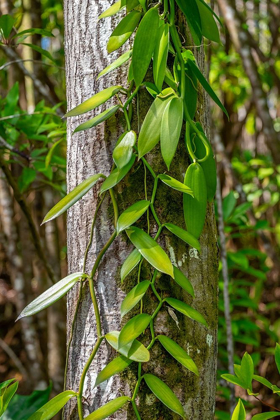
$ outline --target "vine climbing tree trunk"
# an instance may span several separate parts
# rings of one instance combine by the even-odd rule
[[[188,371],[171,358],[157,343],[152,349],[150,362],[143,364],[143,372],[155,373],[171,387],[182,403],[189,418],[193,420],[209,420],[214,419],[216,374],[217,336],[217,288],[218,256],[216,230],[213,208],[209,203],[207,218],[202,236],[200,253],[165,232],[161,241],[173,264],[178,266],[188,277],[194,286],[195,296],[192,305],[203,314],[208,323],[209,329],[177,313],[166,305],[157,318],[155,324],[156,333],[167,334],[181,345],[195,361],[200,373],[199,377]],[[65,0],[65,42],[68,109],[71,109],[106,87],[119,84],[126,85],[127,68],[123,67],[96,82],[97,74],[117,57],[118,53],[106,54],[106,43],[119,17],[109,18],[98,22],[98,17],[112,2],[98,0],[73,2]],[[112,151],[118,137],[124,130],[125,122],[122,115],[118,113],[103,125],[72,135],[78,124],[87,120],[89,115],[68,119],[68,192],[90,175],[101,173],[108,175],[112,164]],[[117,237],[103,258],[95,277],[94,281],[104,334],[121,328],[120,305],[126,293],[136,283],[137,271],[133,271],[123,286],[120,282],[120,267],[132,248],[125,234]],[[79,305],[69,354],[66,385],[68,389],[78,390],[81,373],[97,340],[95,317],[86,281],[79,300],[80,285],[76,286],[68,295],[67,316],[68,342],[71,335],[71,328],[77,302]],[[114,357],[114,350],[103,342],[87,374],[84,389],[83,409],[85,416],[115,397],[132,394],[137,377],[137,363],[133,364],[123,373],[94,388],[97,373]],[[98,193],[101,184],[97,185],[69,211],[67,224],[69,272],[82,271],[84,255],[90,235],[91,223],[99,198]],[[145,198],[145,169],[140,161],[135,163],[132,172],[114,189],[120,212],[136,201]],[[90,272],[98,254],[114,230],[114,220],[112,206],[108,193],[100,209],[86,266],[86,273]],[[159,186],[155,203],[162,220],[183,226],[182,194],[171,190],[163,184]],[[171,412],[154,397],[142,382],[137,403],[142,420],[179,419],[178,415]],[[190,299],[168,276],[162,275],[158,281],[158,287],[163,296],[171,295],[190,303]],[[169,174],[182,181],[188,164],[187,155],[183,140]],[[139,90],[139,114],[134,108],[133,129],[137,132],[152,99],[145,90]],[[201,92],[197,115],[207,132],[209,105]],[[157,175],[166,171],[157,148],[150,154],[149,161]],[[76,401],[72,399],[64,410],[64,419],[78,419]],[[130,405],[109,418],[115,419],[136,419]],[[150,313],[156,303],[149,294],[144,301],[145,312]],[[151,196],[153,181],[147,173],[147,197]],[[197,54],[198,63],[203,70],[204,58],[202,51]],[[155,236],[154,219],[150,216],[150,235]],[[148,267],[143,263],[143,280],[148,274]],[[144,219],[142,229],[148,229]],[[137,306],[132,315],[139,313]]]

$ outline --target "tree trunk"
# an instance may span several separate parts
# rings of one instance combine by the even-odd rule
[[[207,220],[201,239],[201,253],[176,240],[165,231],[161,243],[172,260],[188,277],[193,284],[196,296],[193,302],[169,277],[162,275],[157,284],[163,295],[176,297],[190,303],[204,315],[209,325],[209,329],[177,313],[174,320],[174,313],[165,306],[156,319],[155,326],[156,333],[164,333],[184,347],[197,364],[200,372],[199,378],[181,366],[156,343],[151,352],[151,361],[143,365],[143,372],[151,372],[162,378],[174,391],[181,401],[189,418],[193,420],[210,420],[214,418],[216,377],[217,335],[217,290],[218,256],[216,229],[212,203],[208,208]],[[117,57],[116,53],[107,56],[106,43],[120,16],[98,21],[98,16],[111,4],[107,1],[81,1],[77,2],[65,1],[65,44],[68,110],[73,108],[99,91],[111,85],[126,84],[126,69],[122,68],[97,82],[96,78],[99,72]],[[75,135],[71,134],[77,125],[93,116],[93,114],[68,119],[68,187],[69,191],[89,176],[98,173],[109,174],[112,163],[112,150],[117,138],[124,130],[125,123],[121,114],[117,114],[104,125]],[[132,248],[125,235],[120,235],[112,244],[102,261],[95,279],[96,291],[101,314],[103,333],[121,329],[120,304],[125,295],[135,284],[136,275],[135,270],[121,288],[120,281],[120,267]],[[137,378],[137,364],[133,363],[125,372],[94,388],[95,377],[114,356],[113,350],[103,342],[97,356],[92,363],[85,382],[83,406],[85,416],[115,397],[123,395],[131,395]],[[97,340],[95,318],[87,285],[85,282],[71,346],[67,375],[67,388],[77,391],[82,370]],[[82,271],[83,259],[90,233],[91,223],[98,199],[99,184],[68,212],[68,250],[69,272]],[[120,212],[139,199],[144,199],[144,169],[141,162],[135,163],[130,173],[115,190]],[[86,269],[89,273],[99,252],[113,232],[113,220],[111,204],[107,197],[102,204]],[[163,221],[171,221],[183,227],[182,195],[161,184],[158,189],[156,205]],[[142,420],[175,419],[179,418],[155,398],[142,382],[137,402]],[[169,173],[182,181],[188,162],[183,142]],[[80,286],[76,286],[68,295],[67,316],[68,340]],[[205,97],[201,93],[197,116],[207,130],[208,122],[207,115],[209,111]],[[157,148],[148,159],[157,174],[166,171]],[[152,99],[145,90],[140,92],[140,123],[146,113]],[[64,419],[77,419],[76,400],[72,399],[64,411]],[[136,419],[129,405],[109,418],[115,419]],[[150,313],[156,304],[150,295],[144,301],[144,311]],[[204,58],[202,52],[197,55],[199,65],[203,68]],[[152,181],[148,174],[148,199],[151,193]],[[150,233],[154,237],[155,228],[152,216]],[[137,122],[135,116],[133,128],[137,131]],[[142,272],[148,272],[145,264]],[[139,313],[139,307],[132,315]]]

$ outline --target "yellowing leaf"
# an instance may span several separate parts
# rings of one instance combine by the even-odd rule
[[[88,99],[81,104],[69,111],[65,114],[65,117],[70,117],[80,115],[90,111],[96,108],[107,101],[121,90],[122,86],[112,86],[100,92],[99,92],[92,97]]]
[[[156,241],[152,238],[144,231],[136,227],[133,226],[126,231],[129,238],[133,244],[138,250],[143,257],[155,268],[159,271],[167,274],[174,278],[173,267],[169,258],[162,248],[158,245]]]

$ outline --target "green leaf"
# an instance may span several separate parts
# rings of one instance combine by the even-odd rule
[[[223,200],[222,209],[223,207],[223,214],[224,220],[227,220],[230,216],[232,213],[235,207],[237,201],[233,192],[234,191],[230,191],[230,192]]]
[[[195,0],[198,7],[200,15],[201,20],[202,34],[204,37],[215,42],[220,43],[220,39],[219,32],[216,22],[213,16],[213,14],[208,5],[207,5],[203,2],[199,0]]]
[[[200,2],[204,4],[205,8],[206,6],[212,14],[218,21],[221,26],[224,27],[224,26],[220,18],[219,17],[209,5],[205,2],[203,1],[205,0],[199,0]]]
[[[172,233],[191,246],[196,249],[200,251],[200,244],[198,240],[195,237],[185,230],[173,224],[169,223],[165,223],[164,226]]]
[[[264,420],[273,419],[278,416],[278,417],[280,416],[280,412],[266,412],[268,413],[264,413],[258,414],[252,417],[252,420]]]
[[[52,399],[33,414],[28,420],[49,420],[53,418],[66,404],[69,400],[77,395],[74,391],[64,391]]]
[[[92,110],[93,110],[107,101],[121,90],[122,86],[112,86],[100,92],[99,92],[76,107],[66,113],[64,117],[69,117],[81,115]]]
[[[104,176],[101,174],[97,174],[90,177],[84,181],[76,187],[67,195],[54,206],[47,214],[43,220],[42,224],[54,219],[66,211],[88,192],[96,183],[101,176]]]
[[[1,406],[0,413],[0,417],[6,411],[11,400],[16,392],[17,391],[19,382],[17,381],[4,388],[4,391],[0,398],[0,408]]]
[[[197,108],[198,93],[198,89],[197,85],[198,85],[197,79],[194,75],[190,68],[185,63],[185,72],[186,76],[185,81],[185,98],[184,100],[190,116],[192,120],[193,119],[195,115]]]
[[[113,116],[117,111],[120,107],[119,105],[116,105],[109,108],[103,112],[99,114],[93,118],[81,124],[75,129],[73,133],[74,133],[86,130],[94,127],[98,125]]]
[[[121,315],[122,317],[126,315],[143,297],[145,294],[151,283],[147,280],[145,280],[136,285],[127,295],[123,301],[121,305]]]
[[[202,40],[202,31],[200,15],[199,10],[198,8],[195,0],[187,0],[189,1],[181,0],[176,0],[177,4],[184,14],[191,32],[192,37],[195,44],[196,45],[200,45]]]
[[[47,37],[53,37],[55,36],[51,32],[44,29],[38,28],[30,28],[28,29],[27,29],[17,33],[17,34],[13,36],[13,39],[21,36],[27,34],[38,34]]]
[[[95,411],[84,419],[88,420],[100,420],[104,419],[108,417],[117,411],[125,405],[130,399],[129,397],[123,396],[125,397],[120,397],[113,400],[109,402],[100,408]]]
[[[138,24],[140,20],[142,14],[137,11],[133,11],[123,18],[114,30],[109,40],[107,45],[107,49],[108,53],[110,53],[116,50],[122,46],[130,37],[134,31]]]
[[[125,166],[130,160],[132,156],[133,152],[133,146],[135,145],[137,137],[136,138],[136,134],[134,131],[130,131],[125,134],[125,135],[121,140],[116,146],[113,152],[113,159],[116,165],[119,169]]]
[[[50,164],[52,158],[55,150],[58,145],[65,140],[63,138],[59,140],[53,144],[51,148],[50,148],[48,152],[45,160],[45,164],[46,168],[48,168]]]
[[[241,400],[239,398],[239,401],[235,409],[231,418],[231,420],[246,420],[246,412],[243,404]]]
[[[272,389],[272,387],[273,385],[266,379],[262,377],[257,375],[253,375],[253,379],[262,384],[270,389]]]
[[[135,8],[135,7],[139,6],[139,1],[137,0],[126,0],[126,8],[127,12],[129,12]]]
[[[168,24],[162,24],[158,30],[158,33],[155,48],[153,60],[153,75],[156,86],[160,92],[162,89],[163,81],[164,81],[168,55],[169,41],[169,28]]]
[[[280,372],[280,346],[277,342],[276,344],[275,351],[275,361],[279,374]]]
[[[105,18],[112,16],[118,13],[125,5],[122,0],[120,0],[116,2],[110,7],[101,14],[98,18],[99,20]]]
[[[0,28],[3,34],[5,39],[9,39],[8,38],[11,32],[16,21],[11,15],[7,14],[0,16]]]
[[[112,376],[121,372],[127,368],[133,361],[123,356],[118,356],[113,360],[98,374],[94,387],[98,386],[101,383],[107,380]]]
[[[30,395],[25,396],[16,394],[13,398],[4,414],[2,415],[1,420],[28,420],[32,414],[42,406],[48,402],[51,390],[51,385],[47,389],[43,390],[36,390]]]
[[[128,321],[124,327],[122,329],[119,336],[118,345],[118,349],[120,349],[124,347],[138,337],[148,326],[151,320],[151,316],[147,314],[139,314]]]
[[[161,181],[173,189],[180,192],[188,194],[192,196],[193,196],[192,190],[187,186],[181,182],[175,179],[168,175],[164,174],[161,174],[157,176]]]
[[[9,386],[12,382],[16,381],[15,377],[14,379],[13,377],[12,379],[5,381],[1,383],[0,384],[0,390],[4,388]]]
[[[137,202],[132,205],[121,214],[118,220],[116,229],[118,234],[129,227],[133,224],[146,212],[150,205],[150,201],[142,200]]]
[[[96,80],[100,79],[100,78],[118,68],[128,61],[131,56],[132,52],[132,50],[129,50],[123,54],[116,60],[100,72]]]
[[[180,312],[186,316],[202,324],[207,327],[208,326],[206,321],[202,315],[196,310],[187,304],[179,300],[172,298],[166,298],[165,301],[176,310]]]
[[[212,99],[221,109],[227,116],[229,119],[228,113],[224,106],[219,99],[208,82],[203,75],[197,66],[192,60],[188,59],[187,63],[201,84],[202,86]]]
[[[123,281],[132,270],[138,265],[142,258],[142,257],[138,250],[136,249],[134,249],[129,255],[124,262],[121,268],[121,282],[123,282]]]
[[[167,96],[163,98],[158,96],[154,101],[147,113],[140,131],[139,136],[138,143],[138,147],[139,159],[152,150],[160,140],[161,124],[164,111],[167,105],[174,96],[174,92],[171,88],[167,88],[162,92],[162,96]]]
[[[134,163],[136,156],[132,154],[132,157],[130,161],[127,165],[120,169],[116,168],[111,173],[103,183],[101,187],[100,193],[102,193],[112,188],[116,185],[125,177],[132,167]]]
[[[133,74],[136,86],[140,86],[145,76],[149,66],[152,57],[154,52],[159,28],[159,19],[158,10],[155,8],[151,8],[144,16],[140,23],[138,30],[137,30],[134,42],[132,56],[132,62]]]
[[[31,48],[37,52],[38,52],[42,55],[47,57],[47,58],[53,62],[55,62],[55,60],[50,53],[46,50],[33,44],[27,43],[21,43],[21,45],[23,45],[27,46]]]
[[[177,267],[173,266],[174,270],[174,279],[176,283],[193,297],[194,297],[194,292],[193,287],[189,280],[187,278]]]
[[[180,346],[174,341],[166,336],[162,335],[158,335],[157,338],[165,349],[170,353],[173,358],[174,358],[185,367],[192,372],[199,376],[198,370],[196,365],[190,357],[182,347]]]
[[[150,359],[150,354],[146,347],[141,343],[137,340],[134,340],[134,341],[127,344],[127,345],[120,349],[118,347],[118,343],[120,332],[118,331],[113,331],[109,333],[105,335],[105,337],[108,343],[117,351],[121,354],[133,361],[140,362],[148,362]]]
[[[221,375],[222,378],[229,382],[239,386],[243,388],[244,389],[246,389],[246,385],[244,384],[243,380],[239,378],[236,376],[229,374],[225,374]]]
[[[182,128],[183,120],[183,99],[175,97],[169,102],[164,111],[162,119],[161,132],[160,138],[161,146],[161,153],[165,163],[169,171],[171,163],[176,151],[180,137]]]
[[[156,241],[152,238],[144,231],[138,228],[133,226],[126,231],[129,238],[133,244],[138,250],[143,257],[155,268],[159,271],[167,274],[174,278],[173,267],[169,258],[162,248],[158,245]]]
[[[18,320],[26,316],[30,316],[35,314],[49,306],[58,300],[63,296],[80,280],[83,275],[83,272],[77,272],[69,275],[58,282],[52,286],[43,293],[29,304],[23,310],[16,320]]]
[[[242,379],[246,387],[246,389],[252,389],[252,381],[254,373],[254,366],[253,361],[250,355],[246,352],[244,353],[241,363],[241,368],[239,373],[240,379]]]
[[[183,407],[178,399],[173,392],[162,380],[155,376],[151,374],[145,374],[143,377],[147,385],[156,397],[165,405],[171,410],[179,415],[184,419],[186,418]]]

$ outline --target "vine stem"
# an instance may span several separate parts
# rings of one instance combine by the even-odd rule
[[[105,337],[99,337],[88,360],[85,366],[84,367],[80,380],[78,395],[77,396],[78,408],[79,420],[83,420],[82,400],[83,389],[86,375],[91,364],[102,342],[104,338]]]

